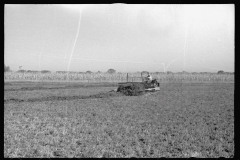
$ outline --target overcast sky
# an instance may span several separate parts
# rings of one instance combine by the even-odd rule
[[[234,4],[214,5],[140,5],[118,4],[107,4],[102,5],[5,5],[4,16],[4,63],[12,70],[18,70],[20,65],[24,70],[79,71],[84,72],[88,70],[95,72],[100,71],[105,72],[109,69],[112,68],[119,72],[133,72],[140,71],[161,72],[166,71],[179,72],[183,71],[192,72],[216,72],[220,70],[234,72],[234,52],[235,12],[235,8]]]

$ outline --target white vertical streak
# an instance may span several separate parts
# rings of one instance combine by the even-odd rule
[[[70,67],[70,66],[72,58],[72,57],[75,47],[78,37],[80,28],[81,19],[82,11],[82,7],[79,12],[79,19],[78,28],[76,36],[73,47],[71,53],[68,65],[68,72]]]
[[[175,59],[173,59],[166,67],[166,71],[167,69],[170,65],[170,64],[179,58],[179,57]],[[165,71],[164,70],[164,72],[165,72]]]

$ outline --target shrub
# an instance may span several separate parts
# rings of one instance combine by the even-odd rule
[[[46,70],[42,70],[41,73],[51,73],[51,71]]]
[[[86,73],[91,74],[93,72],[89,71],[86,71]]]
[[[220,74],[223,74],[225,72],[221,70],[216,73]]]
[[[110,69],[106,72],[112,74],[116,73],[116,70],[112,69]]]
[[[26,72],[26,70],[19,70],[16,72],[22,73]]]
[[[142,71],[142,74],[148,74],[150,72],[146,71]]]

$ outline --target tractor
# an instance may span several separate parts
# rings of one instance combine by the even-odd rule
[[[160,83],[155,79],[154,79],[150,81],[145,77],[144,79],[143,75],[144,76],[142,71],[141,75],[141,81],[143,82],[134,82],[133,79],[140,78],[140,77],[128,77],[128,73],[127,76],[127,82],[122,83],[118,83],[119,86],[118,87],[115,91],[120,92],[124,92],[124,94],[131,95],[140,95],[141,93],[148,92],[152,92],[159,91],[160,89]],[[132,79],[132,81],[129,81],[129,79]]]

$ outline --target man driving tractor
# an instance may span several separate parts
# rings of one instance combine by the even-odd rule
[[[147,82],[150,83],[151,83],[152,79],[151,75],[149,73],[147,77]]]

